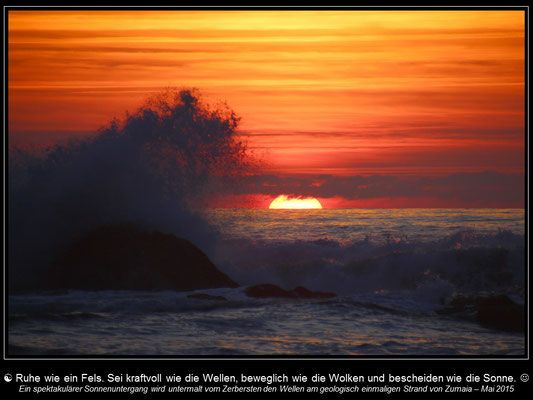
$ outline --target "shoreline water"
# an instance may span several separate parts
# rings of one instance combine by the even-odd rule
[[[346,211],[280,212],[217,210],[221,232],[212,259],[219,268],[239,283],[241,287],[187,292],[159,291],[68,291],[53,294],[31,293],[9,296],[9,351],[11,355],[124,355],[233,356],[265,355],[410,356],[522,356],[525,350],[525,337],[521,332],[507,332],[480,325],[471,319],[437,313],[458,296],[506,295],[519,305],[524,302],[525,266],[524,214],[520,210],[430,211]],[[286,289],[302,286],[314,290],[335,292],[337,297],[330,299],[257,299],[246,296],[246,286],[270,282]]]

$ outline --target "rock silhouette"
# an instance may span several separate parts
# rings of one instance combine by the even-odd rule
[[[312,291],[303,287],[299,286],[291,290],[287,290],[272,284],[260,284],[247,288],[245,292],[249,297],[264,298],[283,298],[306,299],[322,299],[336,297],[336,294],[327,292]]]
[[[497,330],[512,332],[523,332],[525,328],[525,313],[524,306],[516,303],[506,295],[495,295],[493,296],[482,296],[460,297],[452,300],[449,306],[438,311],[441,314],[449,315],[469,320],[476,322],[485,327]]]
[[[132,226],[117,225],[100,227],[87,233],[63,253],[47,274],[47,283],[50,289],[109,290],[177,290],[182,291],[223,287],[238,287],[239,285],[218,269],[201,250],[188,241],[169,234],[158,232],[146,232]]]
[[[223,296],[211,295],[203,293],[199,293],[197,294],[191,294],[187,296],[187,298],[199,300],[216,301],[227,301],[227,298]]]

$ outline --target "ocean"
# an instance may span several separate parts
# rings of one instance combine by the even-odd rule
[[[217,267],[242,286],[235,288],[211,289],[191,292],[161,291],[74,291],[10,294],[8,298],[8,356],[198,356],[325,356],[338,357],[387,356],[522,356],[525,352],[525,332],[485,325],[463,313],[442,312],[458,298],[505,295],[518,305],[524,305],[526,257],[524,209],[351,209],[283,210],[217,209],[205,211],[202,216],[219,232],[215,246],[205,251]],[[336,297],[321,299],[254,298],[245,294],[246,287],[269,282],[286,289],[302,286],[311,290],[333,292]],[[192,298],[187,296],[200,293],[218,297]]]

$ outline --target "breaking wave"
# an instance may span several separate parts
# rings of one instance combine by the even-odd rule
[[[364,240],[345,243],[333,240],[275,242],[238,239],[227,240],[219,244],[215,261],[231,276],[243,286],[268,282],[289,288],[304,286],[314,290],[332,291],[340,295],[401,291],[408,291],[423,301],[441,303],[458,293],[504,293],[523,296],[525,273],[525,244],[523,235],[505,231],[492,234],[477,234],[469,230],[463,230],[434,241],[412,241],[392,240],[383,243]]]
[[[8,200],[8,263],[10,288],[38,284],[42,272],[54,259],[62,249],[90,229],[104,224],[127,223],[174,234],[190,240],[209,254],[216,237],[216,230],[194,211],[191,205],[199,203],[213,175],[239,174],[247,165],[246,145],[236,138],[235,132],[239,119],[231,109],[224,105],[213,107],[203,102],[197,90],[168,90],[151,98],[133,114],[127,114],[123,120],[114,119],[93,137],[53,147],[39,153],[11,147],[9,153]]]

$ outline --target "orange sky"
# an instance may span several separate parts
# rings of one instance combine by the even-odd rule
[[[147,95],[167,86],[198,87],[210,102],[225,101],[242,117],[241,130],[253,148],[264,153],[270,172],[344,175],[369,174],[444,174],[490,170],[511,173],[524,173],[524,11],[354,11],[40,11],[10,10],[8,15],[9,135],[12,144],[33,143],[39,145],[90,134],[115,116],[123,116],[126,110],[134,111]]]

